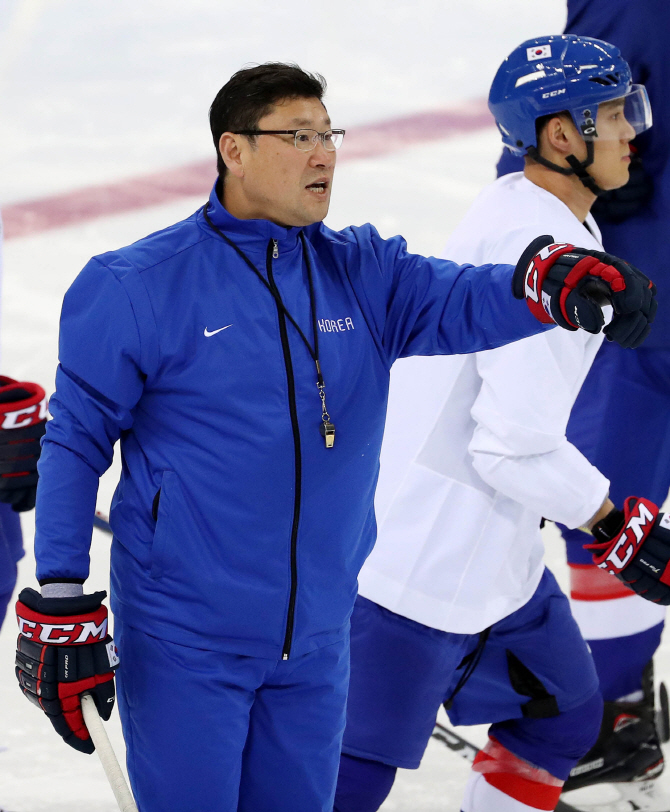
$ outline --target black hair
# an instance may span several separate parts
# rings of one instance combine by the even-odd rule
[[[224,178],[226,167],[219,152],[219,141],[223,133],[256,129],[260,120],[271,111],[272,107],[280,101],[301,98],[315,98],[321,101],[326,90],[326,81],[321,75],[308,73],[295,64],[276,62],[270,62],[240,70],[219,90],[210,108],[209,114],[210,126],[217,155],[217,169],[220,177]]]

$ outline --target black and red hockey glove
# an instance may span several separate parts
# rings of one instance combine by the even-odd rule
[[[584,545],[585,549],[592,551],[595,565],[614,575],[636,593],[648,600],[663,605],[670,605],[670,513],[662,514],[654,503],[644,498],[628,497],[624,503],[624,511],[613,510],[591,529],[597,542]]]
[[[40,453],[40,440],[45,432],[47,412],[47,402],[45,392],[37,383],[19,382],[7,377],[0,376],[0,502],[9,503],[16,512],[31,510],[35,505],[35,497],[38,480],[37,463]]]
[[[545,235],[535,239],[525,250],[518,262],[513,275],[513,294],[518,299],[525,299],[533,315],[543,323],[555,323],[568,330],[583,329],[591,333],[599,333],[604,325],[602,306],[611,303],[614,310],[612,321],[604,329],[605,335],[625,348],[634,348],[640,346],[648,334],[656,313],[656,289],[653,283],[635,267],[612,255],[563,243],[555,243],[552,236]]]
[[[114,673],[119,661],[114,643],[107,630],[108,621],[107,608],[101,603],[106,595],[104,591],[72,598],[43,598],[34,589],[22,589],[16,605],[17,616],[20,632],[17,643],[16,662],[16,673],[21,689],[28,698],[45,712],[56,730],[68,744],[77,750],[91,754],[95,749],[83,719],[80,702],[81,693],[91,693],[101,718],[109,719],[115,702]]]

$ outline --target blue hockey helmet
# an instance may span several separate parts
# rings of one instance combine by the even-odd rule
[[[511,53],[498,69],[490,90],[488,105],[496,121],[505,145],[516,155],[537,154],[536,120],[546,115],[568,111],[583,138],[588,142],[598,137],[596,117],[599,103],[624,98],[624,116],[637,134],[651,126],[651,109],[644,85],[633,85],[630,68],[617,47],[597,39],[572,35],[553,35],[540,37],[524,42]]]

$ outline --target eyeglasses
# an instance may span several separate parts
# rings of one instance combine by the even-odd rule
[[[312,129],[299,129],[297,130],[256,130],[234,131],[234,134],[239,134],[247,136],[253,136],[266,134],[271,135],[293,135],[296,149],[306,152],[315,149],[320,139],[326,151],[334,151],[339,148],[342,143],[345,134],[345,130],[341,129],[331,129],[324,132],[319,132]]]

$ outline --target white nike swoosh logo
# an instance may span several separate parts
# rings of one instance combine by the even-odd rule
[[[206,337],[210,337],[226,329],[231,326],[233,325],[231,324],[228,325],[223,327],[216,330],[210,332],[205,326],[204,332],[204,336]]]

